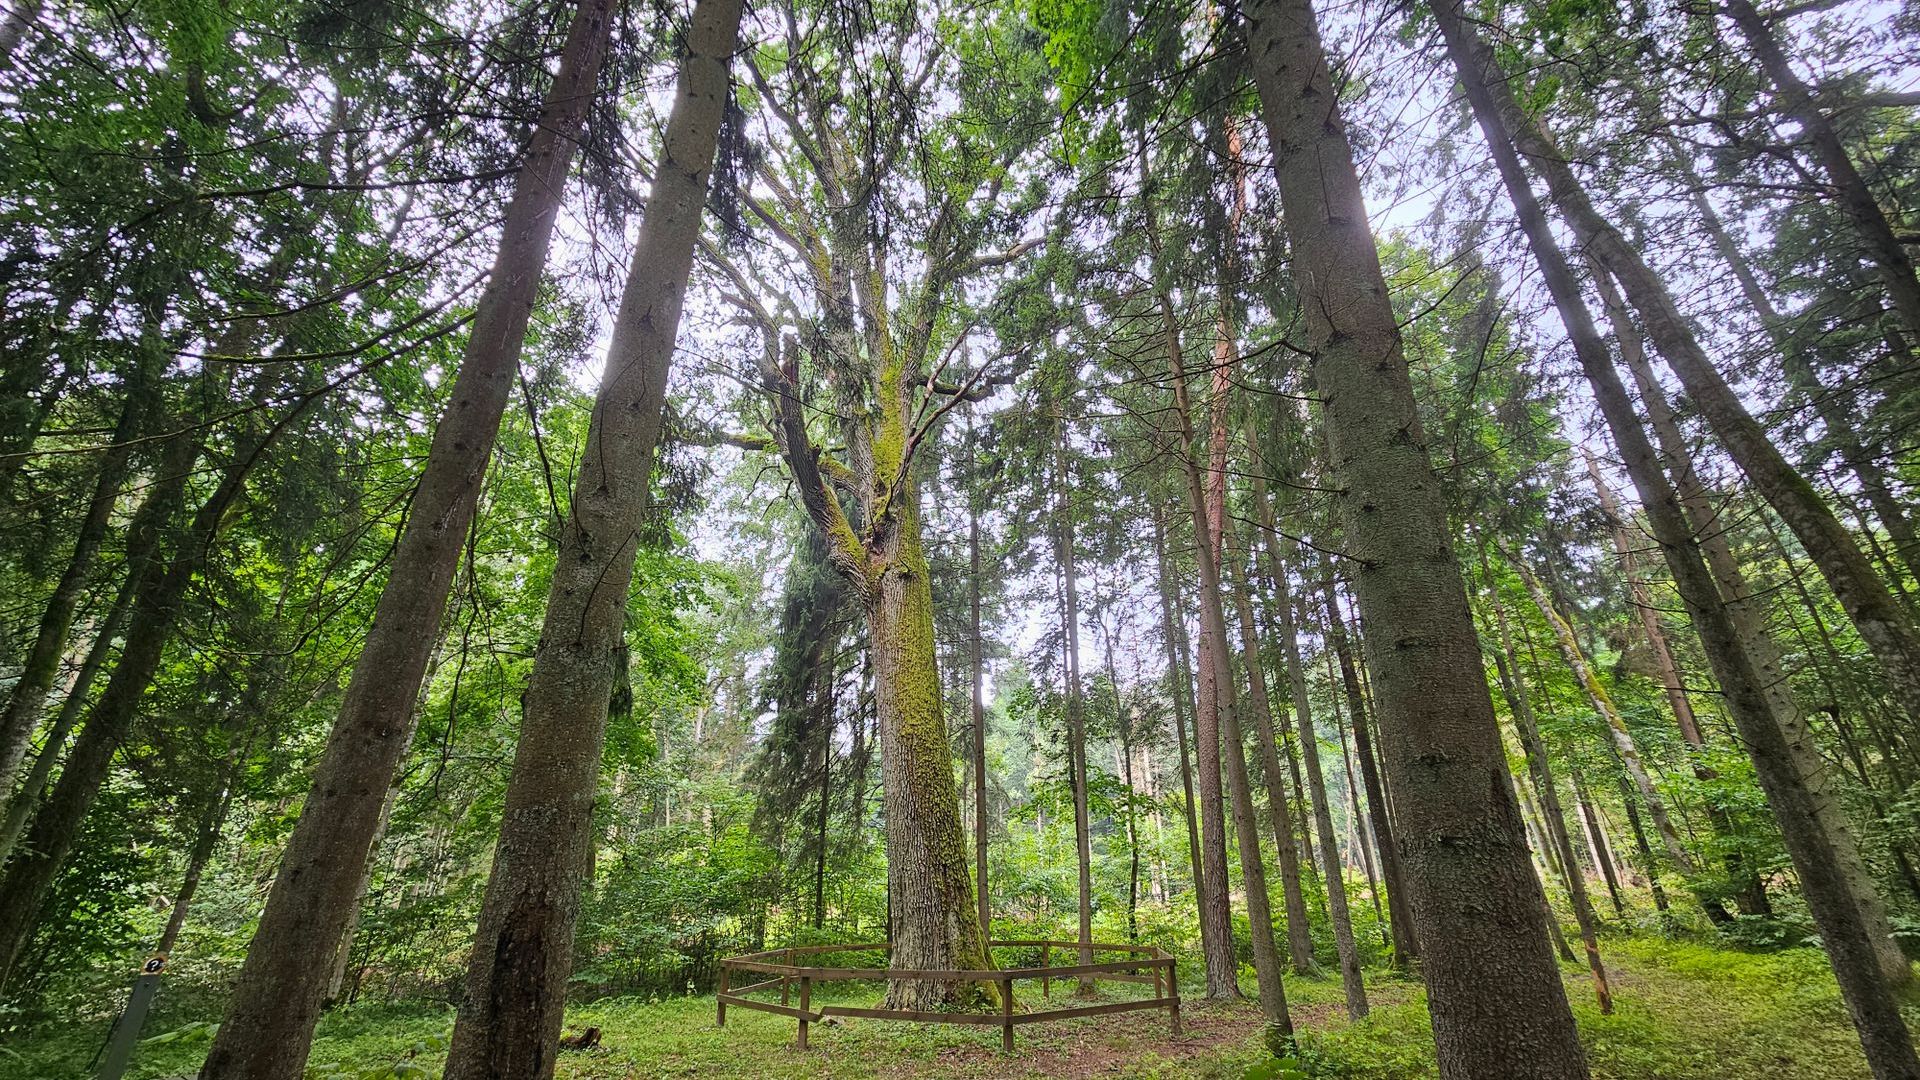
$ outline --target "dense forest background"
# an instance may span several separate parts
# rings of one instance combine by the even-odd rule
[[[1192,996],[1235,997],[1245,967],[1271,1033],[1291,1032],[1280,976],[1330,979],[1355,1020],[1375,980],[1424,981],[1445,1076],[1491,1075],[1505,1042],[1540,1075],[1582,1075],[1578,1046],[1499,1025],[1568,1015],[1547,942],[1570,964],[1568,993],[1610,1009],[1607,955],[1660,937],[1755,953],[1824,946],[1875,1076],[1915,1076],[1907,957],[1920,931],[1919,279],[1920,7],[1877,1],[1330,4],[1191,5],[1064,0],[967,5],[815,0],[441,2],[437,0],[8,0],[0,62],[0,1046],[107,1028],[143,958],[170,958],[151,1034],[211,1052],[205,1076],[300,1076],[317,1019],[446,1005],[531,1047],[551,1044],[564,1002],[711,993],[719,958],[769,947],[921,935],[927,903],[967,916],[920,954],[963,968],[987,935],[1153,943],[1184,957]],[[493,934],[547,960],[487,962]],[[449,1075],[487,1074],[456,1032]]]

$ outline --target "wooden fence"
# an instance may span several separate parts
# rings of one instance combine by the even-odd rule
[[[811,966],[807,961],[839,953],[893,950],[890,942],[786,948],[746,954],[721,960],[717,1001],[717,1024],[724,1028],[729,1005],[792,1017],[798,1021],[798,1048],[807,1049],[810,1023],[834,1016],[1001,1026],[1004,1050],[1012,1051],[1014,1026],[1060,1019],[1165,1008],[1175,1038],[1181,1033],[1176,961],[1159,947],[1048,940],[1007,940],[989,942],[989,949],[1040,948],[1040,966],[994,970],[908,970]],[[810,999],[814,983],[854,980],[911,980],[995,983],[1000,990],[1001,1008],[998,1013],[934,1012],[826,1005],[814,1007]],[[1084,976],[1152,986],[1151,998],[1015,1013],[1013,987],[1015,980],[1040,980],[1043,999],[1049,999],[1052,980]],[[1126,960],[1056,967],[1051,964],[1053,950],[1125,953]],[[748,998],[747,994],[775,988],[780,989],[780,1004]],[[769,976],[746,985],[732,986],[733,973]],[[791,1000],[797,987],[798,1004]]]

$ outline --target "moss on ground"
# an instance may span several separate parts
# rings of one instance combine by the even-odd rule
[[[1023,1026],[1013,1056],[1000,1053],[998,1029],[853,1020],[815,1027],[811,1051],[794,1050],[792,1020],[732,1009],[726,1030],[715,1028],[712,997],[661,1000],[605,999],[569,1010],[569,1028],[600,1027],[604,1044],[596,1051],[564,1054],[559,1075],[568,1080],[686,1077],[780,1080],[791,1078],[1022,1077],[1239,1078],[1260,1061],[1258,1010],[1249,1004],[1211,1005],[1189,998],[1184,1039],[1170,1039],[1163,1013],[1132,1013]],[[1752,954],[1647,938],[1611,938],[1602,943],[1615,978],[1616,1013],[1603,1018],[1592,1005],[1583,968],[1563,968],[1597,1080],[1705,1080],[1757,1076],[1797,1080],[1863,1080],[1869,1075],[1822,954],[1808,949]],[[1417,983],[1372,972],[1375,1011],[1360,1025],[1344,1022],[1338,980],[1289,978],[1287,991],[1301,1034],[1301,1062],[1310,1076],[1369,1080],[1417,1080],[1435,1075],[1423,998]],[[437,1076],[452,1016],[449,1010],[360,1007],[331,1014],[322,1025],[309,1072],[310,1077]],[[87,1063],[104,1033],[96,1027],[51,1028],[0,1050],[0,1080],[88,1076]],[[205,1047],[204,1030],[188,1029],[181,1037],[146,1045],[131,1076],[149,1079],[191,1076]],[[842,987],[848,1003],[878,996],[873,987]]]

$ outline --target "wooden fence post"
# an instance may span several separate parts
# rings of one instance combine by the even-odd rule
[[[1003,1051],[1011,1053],[1014,1046],[1013,1023],[1013,1013],[1014,1003],[1011,977],[1002,975],[999,980],[1002,999],[1002,1023]]]
[[[1177,961],[1170,956],[1167,961],[1169,1009],[1171,1033],[1174,1038],[1181,1037],[1180,1005],[1177,975]]]
[[[724,1029],[726,1022],[726,1013],[727,1005],[725,997],[729,989],[730,966],[724,960],[721,965],[719,977],[719,988],[717,998],[717,1026]]]
[[[1050,944],[1043,944],[1041,954],[1041,965],[1043,969],[1050,967]],[[1043,998],[1050,998],[1050,976],[1043,971],[1042,980]]]
[[[799,1004],[800,1015],[798,1021],[798,1049],[803,1051],[808,1050],[809,1028],[810,990],[811,979],[807,976],[800,977]]]

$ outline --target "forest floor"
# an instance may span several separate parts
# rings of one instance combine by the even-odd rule
[[[1259,1010],[1251,1004],[1213,1005],[1190,996],[1183,1006],[1184,1036],[1171,1038],[1164,1012],[1136,1012],[1021,1026],[1013,1055],[1000,1051],[998,1028],[850,1019],[814,1027],[810,1051],[795,1050],[793,1020],[734,1008],[725,1029],[714,1027],[714,1000],[709,996],[651,1001],[609,998],[570,1009],[568,1028],[599,1027],[604,1041],[596,1050],[563,1054],[558,1074],[566,1080],[626,1080],[630,1078],[912,1078],[1241,1078],[1261,1059]],[[1753,954],[1647,938],[1610,938],[1604,943],[1617,1009],[1605,1018],[1596,1010],[1584,967],[1562,966],[1597,1080],[1719,1080],[1761,1076],[1786,1080],[1855,1080],[1869,1075],[1822,954],[1809,949]],[[1300,1066],[1310,1076],[1408,1080],[1433,1076],[1432,1046],[1421,989],[1413,980],[1371,972],[1372,1015],[1361,1024],[1346,1023],[1338,978],[1288,978],[1287,993],[1300,1038]],[[321,1025],[308,1076],[345,1080],[438,1075],[450,1012],[363,1007],[334,1013]],[[0,1080],[92,1076],[86,1064],[102,1033],[74,1024],[0,1047]],[[144,1046],[129,1076],[149,1079],[191,1076],[205,1047],[205,1030],[182,1028]]]

